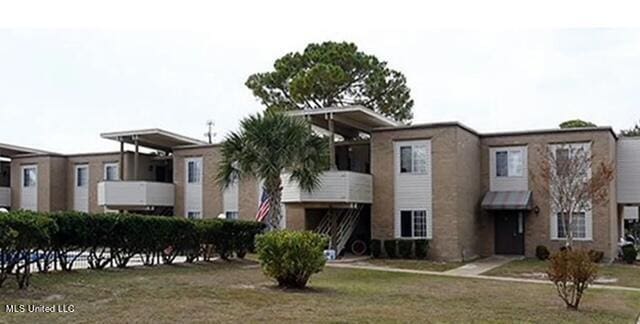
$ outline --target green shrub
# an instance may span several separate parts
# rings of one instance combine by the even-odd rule
[[[631,264],[632,264],[636,261],[638,253],[634,246],[631,244],[627,244],[629,245],[624,245],[622,248],[623,259],[626,263]]]
[[[126,267],[133,256],[140,255],[144,264],[150,266],[162,262],[169,264],[173,262],[178,255],[186,255],[188,263],[197,260],[203,250],[211,253],[205,254],[205,259],[209,259],[213,252],[219,253],[222,258],[228,258],[235,252],[240,258],[253,249],[255,236],[263,230],[264,224],[248,221],[230,221],[214,220],[194,221],[179,217],[171,217],[118,213],[90,214],[75,212],[40,213],[24,211],[0,214],[0,287],[9,274],[16,276],[20,287],[28,287],[30,266],[35,263],[40,271],[44,272],[50,269],[56,259],[61,268],[68,271],[72,269],[75,261],[84,253],[88,255],[87,259],[90,269],[101,269],[112,263],[119,267]]]
[[[398,248],[400,257],[404,259],[408,259],[411,257],[413,245],[413,241],[411,240],[399,240],[398,243]]]
[[[542,245],[538,245],[536,248],[535,254],[538,259],[543,261],[549,259],[550,253],[550,252],[546,246]]]
[[[560,298],[565,302],[567,308],[577,310],[584,293],[590,284],[594,281],[597,276],[598,267],[591,259],[587,251],[580,249],[565,249],[551,255],[550,259],[549,268],[547,272],[549,280],[553,282]]]
[[[382,253],[382,243],[380,240],[376,239],[372,239],[370,242],[370,249],[371,253],[374,258],[380,258]]]
[[[396,258],[397,256],[396,244],[396,240],[385,240],[383,244],[384,244],[384,246],[385,252],[388,258]]]
[[[416,259],[424,259],[427,257],[428,253],[428,240],[419,239],[414,241],[415,251],[415,255]]]
[[[234,242],[233,244],[233,248],[238,258],[244,258],[247,252],[255,252],[255,237],[264,231],[265,224],[263,223],[251,221],[235,220],[237,221],[232,221],[234,229],[234,232],[232,236]]]
[[[600,263],[603,260],[604,256],[604,252],[591,249],[591,250],[588,251],[589,256],[592,262],[596,263]]]
[[[41,214],[25,211],[0,214],[0,240],[3,244],[0,248],[0,285],[4,282],[10,273],[14,274],[19,288],[23,289],[29,286],[31,273],[30,272],[31,265],[38,260],[39,252],[50,247],[52,234],[53,236],[57,230],[57,226],[52,219]]]
[[[324,250],[328,243],[328,237],[309,231],[293,231],[283,230],[281,231],[274,231],[258,236],[256,240],[258,257],[260,261],[263,272],[268,276],[275,279],[281,287],[296,288],[304,288],[306,285],[311,275],[321,271],[326,263],[326,259],[324,255]]]
[[[90,268],[95,269],[102,269],[110,263],[112,258],[108,248],[114,245],[115,236],[114,231],[118,220],[119,214],[113,213],[107,213],[105,214],[91,214],[87,215],[86,219],[88,231],[88,235],[86,243],[89,255],[87,260]]]
[[[71,271],[73,265],[78,258],[86,249],[90,233],[87,220],[87,214],[79,212],[60,212],[47,215],[57,224],[57,231],[51,236],[51,248],[55,251],[61,268],[66,271]]]

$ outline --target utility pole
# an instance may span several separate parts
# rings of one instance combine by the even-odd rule
[[[211,144],[212,144],[212,140],[216,135],[215,131],[214,133],[213,131],[213,127],[215,124],[212,120],[208,120],[206,124],[208,128],[208,131],[203,135],[208,138],[208,143]]]

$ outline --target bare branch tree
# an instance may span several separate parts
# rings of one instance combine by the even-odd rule
[[[591,143],[571,143],[569,144],[561,144],[545,145],[538,153],[543,157],[538,170],[533,171],[532,178],[544,192],[544,196],[550,200],[552,213],[559,213],[566,240],[566,247],[571,248],[576,228],[576,223],[575,219],[577,214],[591,211],[593,207],[607,200],[609,192],[609,186],[614,176],[614,167],[610,161],[601,161],[595,165],[596,160],[591,151]]]

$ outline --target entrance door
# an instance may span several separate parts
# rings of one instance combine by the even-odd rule
[[[496,213],[494,217],[495,231],[495,254],[521,255],[524,254],[524,212],[513,211],[511,212],[502,212]]]
[[[89,212],[89,169],[88,165],[85,164],[81,165],[75,165],[75,178],[74,201],[74,211]]]

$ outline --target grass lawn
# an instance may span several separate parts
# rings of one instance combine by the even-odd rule
[[[300,291],[285,291],[275,288],[253,262],[235,262],[230,263],[218,262],[210,264],[167,266],[118,270],[92,271],[79,271],[73,274],[59,273],[34,276],[32,288],[27,291],[0,290],[0,304],[74,304],[75,312],[66,314],[44,313],[3,313],[0,322],[130,322],[315,322],[559,322],[587,322],[632,323],[640,311],[640,293],[602,290],[591,290],[586,294],[581,312],[567,311],[557,297],[552,286],[535,284],[524,284],[375,271],[328,268],[312,278],[311,289]]]
[[[599,271],[599,277],[605,280],[597,283],[640,288],[640,266],[634,265],[616,264],[600,264]],[[548,265],[546,261],[541,261],[537,259],[526,259],[514,261],[483,274],[486,275],[531,278],[536,278],[540,279],[540,274],[544,273],[547,269]],[[617,278],[617,282],[611,282],[607,279]]]
[[[365,261],[368,263],[375,266],[380,266],[385,267],[416,270],[434,271],[441,272],[453,269],[461,266],[465,263],[459,262],[437,262],[425,260],[414,260],[392,259],[372,259]]]

